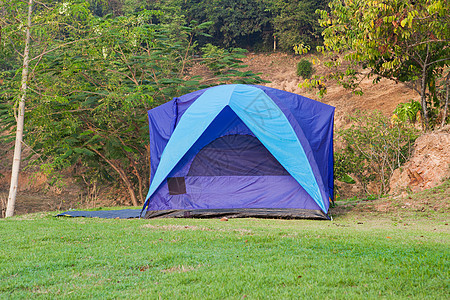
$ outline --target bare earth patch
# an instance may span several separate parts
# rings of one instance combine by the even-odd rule
[[[374,200],[348,201],[339,201],[336,206],[330,209],[331,215],[335,217],[341,217],[352,214],[355,218],[359,217],[371,215],[378,218],[383,217],[393,219],[398,219],[414,217],[433,219],[440,219],[448,221],[450,206],[450,179],[446,179],[441,185],[424,191],[413,193],[402,193],[401,195],[391,196]]]
[[[211,231],[211,229],[204,227],[193,226],[183,225],[162,225],[160,226],[156,225],[146,224],[141,227],[146,228],[154,229],[171,231],[186,230],[196,230],[207,231]]]
[[[166,269],[161,270],[161,272],[166,273],[182,273],[192,271],[196,269],[197,268],[190,266],[186,266],[182,265],[180,266],[176,266]]]
[[[143,228],[148,228],[158,230],[174,231],[185,230],[192,230],[209,231],[213,231],[212,229],[205,227],[201,227],[193,225],[158,225],[147,224],[140,226]],[[215,231],[226,232],[235,232],[240,234],[241,235],[246,235],[253,234],[252,230],[241,228],[225,229],[219,228],[221,229],[215,229],[213,230]]]

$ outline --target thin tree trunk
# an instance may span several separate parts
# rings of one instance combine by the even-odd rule
[[[428,129],[428,115],[426,101],[426,68],[424,65],[423,69],[421,83],[421,89],[420,94],[421,98],[422,114],[423,112],[422,125],[423,128],[426,132]]]
[[[428,126],[429,124],[427,107],[426,102],[426,93],[427,73],[427,69],[429,65],[428,63],[429,59],[429,46],[427,43],[427,53],[424,61],[422,67],[421,89],[420,92],[422,109],[423,111],[423,116],[422,125],[424,130],[428,132]]]
[[[140,176],[138,171],[136,167],[133,164],[133,170],[134,168],[135,175],[138,179],[139,192],[139,196],[142,203],[146,202],[145,201],[143,193],[143,181],[141,176]]]
[[[442,119],[441,126],[442,128],[445,124],[446,119],[448,110],[449,95],[450,71],[448,72],[446,79],[446,98],[444,106],[443,118]]]
[[[29,63],[30,34],[31,23],[32,5],[33,0],[29,0],[28,5],[28,16],[26,32],[26,37],[24,53],[21,88],[22,95],[19,103],[17,117],[16,139],[15,144],[11,178],[10,189],[5,217],[10,217],[14,215],[16,196],[18,188],[18,182],[21,159],[21,149],[23,137],[25,102],[27,91],[27,87]]]
[[[89,148],[97,154],[109,164],[119,175],[122,180],[125,184],[128,190],[133,206],[139,206],[133,187],[132,183],[130,181],[123,170],[123,169],[113,163],[113,161],[106,158],[102,153],[97,150],[93,148]]]

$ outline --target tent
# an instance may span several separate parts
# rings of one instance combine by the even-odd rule
[[[334,107],[291,93],[263,86],[235,84],[217,86],[190,93],[148,111],[150,135],[151,181],[149,190],[143,209],[146,218],[163,217],[248,217],[328,219],[328,209],[333,197],[333,129]]]

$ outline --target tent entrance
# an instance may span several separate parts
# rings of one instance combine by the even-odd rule
[[[286,176],[290,175],[285,169],[255,136],[234,134],[220,137],[216,139],[200,150],[193,160],[189,169],[187,176]]]

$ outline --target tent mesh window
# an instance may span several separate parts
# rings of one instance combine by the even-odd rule
[[[202,149],[195,157],[191,165],[187,176],[271,176],[290,175],[285,169],[255,136],[247,135],[236,135],[227,135],[216,139]]]
[[[170,196],[171,195],[175,195],[186,194],[186,189],[185,178],[183,177],[171,177],[167,179],[167,182]]]

